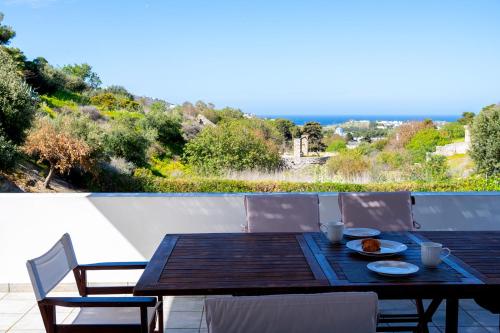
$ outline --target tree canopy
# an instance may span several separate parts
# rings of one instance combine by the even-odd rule
[[[500,105],[491,105],[482,109],[482,110],[475,118],[472,129],[472,146],[471,155],[474,160],[479,171],[488,175],[496,175],[500,174]]]

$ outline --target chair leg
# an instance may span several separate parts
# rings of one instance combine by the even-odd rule
[[[419,319],[418,325],[416,331],[420,333],[429,333],[428,324],[427,318],[426,318],[425,314],[425,310],[422,299],[415,299],[417,311]]]
[[[163,303],[163,296],[159,296],[158,301],[161,302],[161,305],[158,312],[158,327],[159,333],[164,333],[164,326]]]

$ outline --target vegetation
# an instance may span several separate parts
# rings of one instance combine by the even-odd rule
[[[47,171],[44,187],[49,187],[51,180],[56,174],[72,184],[94,191],[241,192],[264,191],[387,191],[404,189],[418,191],[498,190],[500,162],[500,107],[492,105],[483,109],[477,116],[471,112],[465,112],[457,122],[435,124],[430,120],[408,122],[392,128],[375,122],[351,122],[341,125],[346,135],[332,127],[326,129],[316,122],[309,122],[300,127],[288,119],[259,119],[232,107],[217,108],[214,104],[200,101],[174,105],[163,100],[136,96],[122,86],[101,87],[101,79],[89,63],[55,66],[42,57],[28,59],[20,49],[7,46],[15,34],[13,29],[2,24],[0,14],[0,171],[13,173],[20,162],[37,160],[42,173]],[[293,139],[308,136],[310,151],[329,161],[325,164],[290,169],[287,160],[291,152]],[[472,160],[467,153],[445,157],[434,154],[436,147],[452,143],[463,143],[465,134],[464,124],[472,128]],[[276,180],[248,181],[243,177],[250,173],[275,176],[291,175],[292,182]]]
[[[90,170],[93,161],[90,147],[82,140],[75,138],[65,131],[57,128],[51,119],[42,118],[37,121],[35,126],[30,132],[26,140],[24,147],[24,151],[28,154],[38,157],[40,162],[48,162],[50,170],[43,184],[45,188],[48,188],[51,180],[56,170],[61,173],[67,173],[73,168],[80,167],[85,170]]]
[[[215,127],[207,127],[195,138],[186,144],[184,152],[184,159],[188,164],[193,166],[197,171],[204,175],[219,175],[228,170],[234,170],[239,171],[247,169],[256,169],[271,170],[280,166],[280,157],[278,147],[271,139],[273,130],[270,126],[260,122],[249,122],[231,121],[229,122],[224,122]]]
[[[472,134],[472,150],[471,155],[475,162],[479,171],[491,176],[492,175],[500,175],[500,105],[491,105],[482,109],[482,110],[474,120]]]

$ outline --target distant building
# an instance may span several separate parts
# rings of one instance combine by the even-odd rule
[[[342,136],[344,136],[345,135],[344,130],[342,127],[337,127],[335,130],[335,134]]]

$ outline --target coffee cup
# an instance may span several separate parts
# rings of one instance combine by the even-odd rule
[[[328,239],[331,243],[339,243],[343,239],[344,223],[340,222],[329,222],[329,223],[321,225],[323,231],[325,232]]]
[[[442,244],[433,242],[422,242],[421,245],[421,261],[424,266],[432,267],[436,267],[440,264],[443,259],[447,257],[451,254],[451,250],[448,248],[444,248]]]

